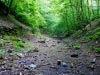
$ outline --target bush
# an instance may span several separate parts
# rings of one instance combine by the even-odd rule
[[[72,38],[79,38],[82,34],[82,30],[79,30],[75,32],[72,36]]]
[[[6,51],[4,50],[0,50],[0,55],[4,55]]]
[[[18,51],[24,50],[24,49],[26,45],[24,42],[20,41],[13,41],[13,47]]]
[[[90,46],[90,49],[96,51],[98,53],[100,53],[100,47],[92,46]]]
[[[92,31],[88,31],[86,34],[86,36],[92,35],[94,33]]]
[[[80,45],[76,43],[74,43],[73,46],[74,49],[80,49]]]
[[[100,37],[100,32],[98,32],[94,34],[93,38],[94,40],[98,40]]]
[[[100,48],[95,48],[96,52],[99,53],[100,53]]]
[[[83,43],[84,41],[86,43],[91,41],[92,40],[92,36],[87,36],[83,39]]]

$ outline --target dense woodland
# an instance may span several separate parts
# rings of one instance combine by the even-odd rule
[[[10,11],[10,13],[14,15],[15,18],[24,23],[32,27],[33,31],[36,32],[41,32],[45,31],[49,33],[51,33],[51,35],[56,34],[58,36],[65,36],[71,34],[78,29],[83,30],[84,30],[84,27],[92,21],[90,20],[94,20],[100,17],[100,1],[98,0],[64,0],[66,1],[60,0],[19,0],[21,1],[15,0],[0,0],[3,1]]]

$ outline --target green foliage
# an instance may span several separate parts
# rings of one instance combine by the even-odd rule
[[[12,6],[11,8],[11,12],[15,17],[16,18],[20,21],[32,27],[34,33],[35,32],[40,32],[42,31],[47,33],[47,32],[55,35],[56,33],[56,35],[60,34],[61,36],[65,36],[65,34],[69,35],[73,33],[75,32],[73,31],[81,30],[87,23],[96,18],[100,17],[100,10],[99,12],[100,8],[99,6],[100,1],[98,0],[93,0],[95,1],[89,0],[19,0],[21,1],[17,0],[13,0]]]
[[[92,40],[92,36],[86,36],[82,41],[86,43],[91,41]]]
[[[19,51],[24,49],[26,45],[24,42],[20,41],[13,41],[13,47],[17,50]]]
[[[97,28],[96,28],[95,32],[100,32],[100,27],[99,27]]]
[[[4,46],[9,45],[10,42],[15,50],[15,52],[24,52],[29,51],[30,52],[34,52],[34,49],[36,52],[36,48],[34,44],[30,44],[27,40],[26,42],[21,39],[20,38],[16,36],[12,36],[4,35],[4,37],[2,41],[0,43],[0,47],[6,47]],[[5,53],[5,50],[0,50],[0,54]]]
[[[13,42],[13,47],[17,50],[15,51],[22,52],[28,52],[26,51],[32,52],[36,49],[35,45],[31,45],[30,42],[29,44],[27,40],[27,42],[21,41],[13,41],[12,44]]]
[[[86,34],[86,36],[92,35],[94,33],[92,31],[88,31]]]
[[[78,43],[74,43],[73,46],[74,49],[80,49],[80,45]]]
[[[94,34],[93,38],[94,40],[98,40],[100,37],[100,32],[98,32]]]
[[[99,53],[100,53],[100,48],[95,48],[96,52]]]
[[[90,46],[90,49],[96,51],[98,53],[100,53],[100,47],[97,47],[93,45],[94,46]]]
[[[79,38],[82,34],[82,30],[79,30],[77,31],[70,37],[75,38]]]
[[[99,40],[100,36],[100,27],[96,28],[95,30],[87,31],[86,36],[83,40],[83,42],[87,42],[86,43],[91,41],[92,40]]]
[[[44,19],[41,15],[38,8],[37,4],[35,0],[27,0],[29,1],[25,0],[23,0],[17,1],[19,0],[15,0],[13,1],[12,10],[13,10],[12,14],[14,14],[17,19],[26,24],[32,27],[34,32],[37,31],[39,31],[39,26],[45,25],[45,23],[46,23]]]
[[[4,50],[0,50],[0,55],[4,55],[6,51]]]
[[[100,16],[99,13],[100,12],[96,12],[96,11],[100,9],[97,7],[94,9],[94,4],[91,4],[91,1],[87,0],[52,0],[52,6],[53,6],[55,11],[57,15],[59,15],[60,20],[56,26],[55,27],[55,31],[57,31],[57,32],[62,34],[63,36],[66,32],[66,34],[70,34],[74,32],[75,30],[82,29],[87,23],[88,22],[94,18],[95,16],[99,16]],[[98,4],[100,2],[96,1],[97,4],[96,7]],[[98,13],[98,15],[97,14],[95,13]],[[90,6],[91,5],[93,6]]]
[[[0,47],[6,46],[7,44],[8,42],[9,44],[9,41],[5,39],[3,39],[0,43]]]

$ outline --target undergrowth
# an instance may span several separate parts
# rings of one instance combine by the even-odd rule
[[[97,41],[95,40],[99,40],[100,36],[100,27],[99,27],[94,30],[88,31],[86,34],[86,36],[82,41],[86,43],[92,41],[93,40]]]
[[[90,45],[90,49],[97,52],[98,53],[100,53],[100,47],[96,47],[95,45],[91,46]]]
[[[78,43],[74,43],[73,46],[74,49],[80,49],[80,45]]]
[[[3,55],[7,52],[5,50],[0,50],[0,55]]]

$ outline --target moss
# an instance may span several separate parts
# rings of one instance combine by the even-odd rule
[[[74,43],[73,46],[74,49],[80,49],[80,45],[76,43]]]
[[[3,55],[7,52],[5,50],[0,50],[0,55]]]

